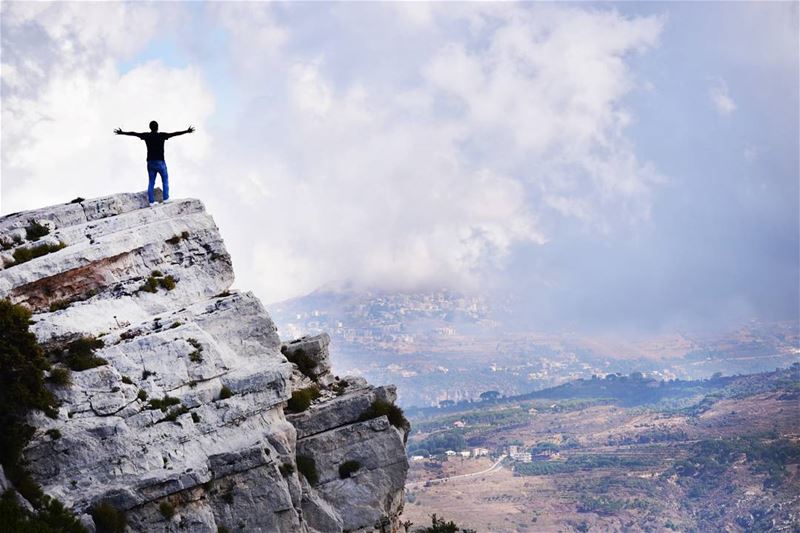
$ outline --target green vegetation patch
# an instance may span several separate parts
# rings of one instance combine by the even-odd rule
[[[110,503],[106,502],[102,502],[91,509],[90,513],[97,528],[98,533],[124,533],[126,525],[126,516],[124,512],[118,509]]]
[[[201,363],[203,360],[202,354],[203,350],[203,347],[196,338],[188,338],[187,341],[194,349],[189,355],[190,360],[194,363]]]
[[[148,405],[148,409],[159,409],[166,413],[171,406],[179,405],[181,403],[179,398],[168,396],[170,395],[165,395],[162,399],[155,398],[150,400]]]
[[[174,505],[167,501],[162,501],[159,506],[159,511],[163,517],[167,520],[171,519],[175,514],[175,510]]]
[[[35,501],[41,492],[19,463],[22,450],[33,435],[34,430],[26,422],[28,411],[39,410],[54,414],[55,399],[45,385],[44,372],[50,365],[35,337],[29,330],[31,312],[21,306],[12,304],[7,300],[0,300],[0,461],[9,480],[22,492],[21,484],[31,484],[31,494]]]
[[[105,344],[102,340],[90,336],[86,336],[71,342],[67,345],[67,354],[64,361],[71,370],[76,371],[82,371],[108,364],[108,361],[100,357],[94,355],[95,350],[102,348]]]
[[[44,497],[44,501],[35,514],[30,513],[19,506],[12,490],[6,490],[0,498],[0,530],[15,533],[86,533],[86,530],[75,516],[65,509],[62,503],[55,499]]]
[[[51,233],[48,227],[33,220],[26,228],[26,239],[31,241],[35,241]]]
[[[309,408],[309,407],[314,400],[320,397],[320,391],[318,387],[314,385],[293,391],[291,397],[287,402],[287,406],[290,411],[298,413],[304,411]]]
[[[319,476],[315,461],[311,456],[297,455],[296,461],[298,472],[304,476],[309,483],[313,486],[317,484],[319,480]]]
[[[292,473],[294,473],[294,465],[291,463],[284,463],[279,466],[279,471],[283,477],[287,477],[291,476]]]
[[[658,463],[652,458],[641,456],[628,456],[604,454],[589,454],[569,457],[564,461],[544,461],[528,463],[515,463],[514,468],[515,475],[527,476],[546,475],[577,472],[603,468],[625,469],[644,468]]]
[[[385,400],[379,399],[375,399],[370,406],[364,411],[359,419],[361,421],[369,420],[385,415],[393,426],[403,430],[407,433],[411,429],[411,424],[405,417],[402,409],[398,406]]]
[[[220,391],[219,398],[221,400],[227,399],[233,396],[233,392],[232,391],[227,385],[223,385]]]
[[[49,244],[45,243],[29,248],[17,248],[12,254],[16,264],[21,264],[45,255],[56,252],[66,247],[66,243],[60,242],[57,244]]]
[[[60,387],[64,387],[69,386],[72,382],[70,369],[62,367],[53,367],[50,371],[47,381],[53,385]]]
[[[50,303],[49,308],[49,312],[53,312],[66,309],[70,306],[71,302],[65,298],[61,300],[57,300]]]

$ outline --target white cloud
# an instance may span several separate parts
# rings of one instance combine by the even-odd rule
[[[3,133],[3,210],[15,210],[83,196],[144,188],[143,148],[137,140],[112,137],[109,130],[119,125],[132,129],[156,117],[166,129],[182,128],[191,121],[200,127],[194,136],[171,141],[167,148],[175,195],[199,196],[210,206],[233,254],[240,286],[255,289],[267,302],[288,297],[340,278],[380,286],[473,285],[498,268],[517,244],[547,242],[562,219],[574,219],[605,233],[647,219],[656,171],[638,159],[624,132],[630,118],[623,99],[637,84],[627,64],[628,57],[655,45],[663,23],[657,18],[628,18],[611,11],[546,6],[470,5],[400,10],[411,27],[424,29],[425,40],[411,48],[379,42],[375,47],[398,57],[372,56],[336,39],[335,29],[306,17],[292,21],[285,9],[271,4],[217,4],[205,8],[206,23],[228,30],[226,66],[241,115],[226,117],[232,128],[208,133],[204,127],[214,113],[216,80],[209,79],[201,64],[176,69],[148,62],[121,76],[114,61],[133,52],[116,36],[138,20],[144,45],[154,25],[145,15],[115,10],[113,32],[93,24],[71,50],[59,50],[65,65],[78,63],[89,43],[98,51],[91,72],[58,67],[58,61],[36,63],[48,74],[38,77],[19,60],[3,71],[3,85],[35,85],[37,91],[3,99],[4,128]],[[50,13],[22,17],[44,26],[52,38],[82,31],[78,16]],[[398,9],[347,4],[350,10],[369,9],[376,27],[371,37],[381,40],[380,23],[392,27]],[[388,76],[376,61],[406,66],[402,77]],[[320,36],[315,23],[334,33]],[[303,32],[292,24],[310,24]],[[94,10],[88,20],[101,20]],[[334,67],[347,63],[347,73]]]
[[[709,90],[709,95],[714,107],[719,114],[723,116],[727,116],[734,112],[737,108],[736,104],[730,95],[727,84],[723,80],[719,79],[714,81]]]

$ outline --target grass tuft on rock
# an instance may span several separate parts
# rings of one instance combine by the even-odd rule
[[[159,506],[159,511],[166,520],[170,520],[175,514],[175,510],[174,505],[167,501],[162,501]]]
[[[393,426],[399,429],[405,430],[407,434],[411,427],[409,422],[404,415],[403,410],[398,406],[385,400],[379,399],[375,399],[370,406],[361,414],[360,421],[370,420],[385,415]]]
[[[287,403],[287,408],[291,411],[297,413],[304,411],[309,408],[309,407],[314,400],[320,397],[320,389],[316,386],[311,386],[306,388],[300,389],[293,391],[291,397]]]
[[[82,371],[108,364],[108,361],[103,358],[94,355],[95,350],[102,348],[105,343],[100,339],[95,338],[91,336],[86,336],[71,342],[67,345],[67,354],[64,361],[71,370],[76,371]]]
[[[17,248],[12,254],[16,265],[18,265],[39,257],[58,251],[66,247],[65,243],[60,243],[56,244],[50,244],[44,243],[34,247],[26,248]]]

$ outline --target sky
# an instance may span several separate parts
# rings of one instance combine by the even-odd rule
[[[139,139],[113,136],[114,127],[143,132],[154,118],[165,132],[196,126],[196,133],[167,141],[166,154],[173,197],[199,197],[216,220],[234,260],[238,288],[252,290],[267,303],[295,297],[336,281],[389,290],[451,289],[513,295],[515,323],[529,329],[647,332],[727,327],[750,320],[798,320],[800,267],[800,174],[798,158],[798,6],[797,2],[487,3],[43,3],[3,1],[0,5],[1,47],[0,212],[4,214],[65,201],[146,189],[145,146]]]

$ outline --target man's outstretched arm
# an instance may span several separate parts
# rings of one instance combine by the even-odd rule
[[[122,128],[118,128],[114,130],[114,133],[118,135],[126,135],[130,136],[141,137],[141,134],[136,132],[126,132],[121,129]]]
[[[166,134],[168,138],[185,134],[194,132],[196,129],[192,126],[190,126],[185,130]]]

